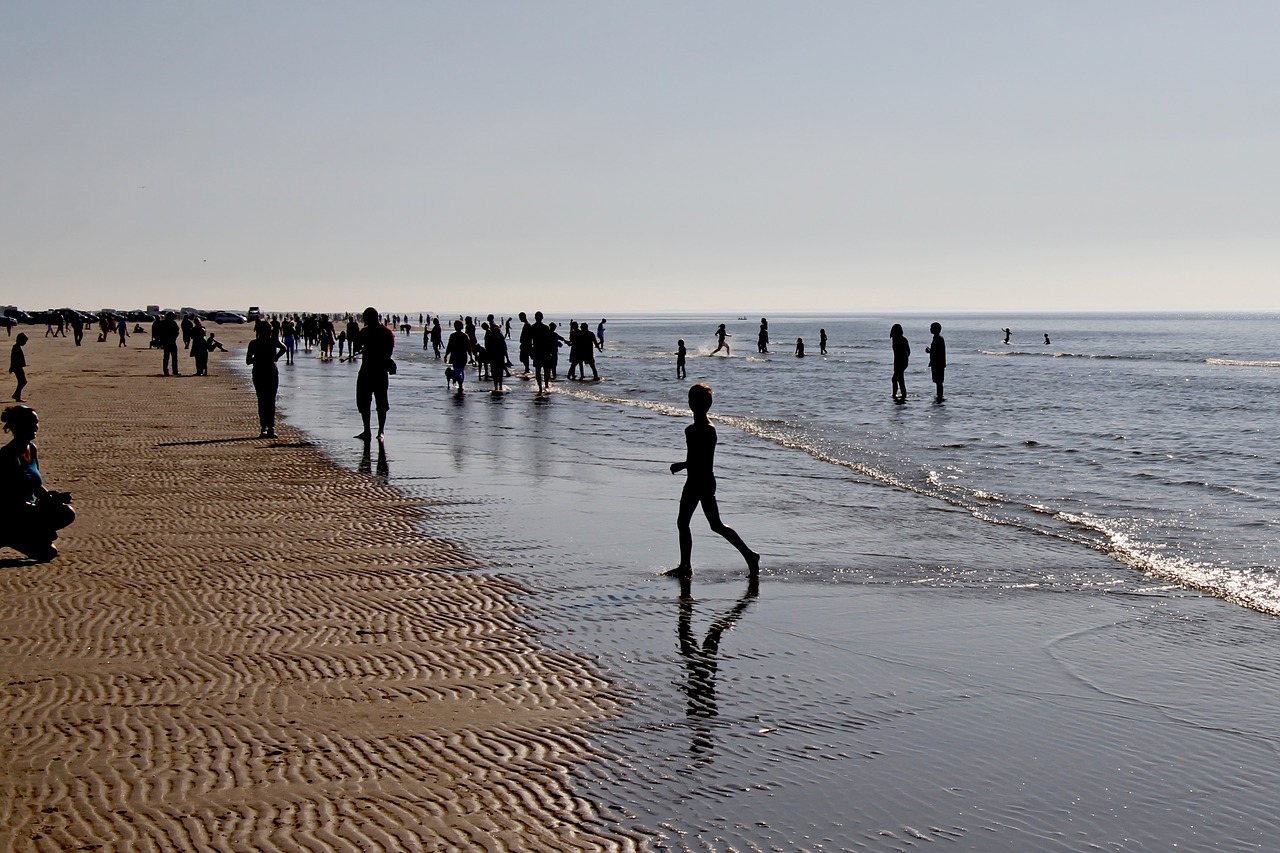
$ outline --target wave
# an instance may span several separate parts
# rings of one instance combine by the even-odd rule
[[[1280,367],[1280,361],[1266,361],[1238,360],[1218,358],[1206,358],[1205,363],[1210,365],[1223,366],[1256,367]]]
[[[1245,570],[1223,567],[1163,552],[1163,546],[1141,541],[1132,536],[1121,524],[1094,516],[1062,512],[1055,515],[1057,519],[1069,525],[1099,534],[1103,541],[1092,546],[1117,560],[1146,574],[1190,588],[1272,616],[1280,616],[1280,577],[1260,569]]]
[[[1002,350],[978,350],[979,354],[989,356],[1003,357],[1018,356],[1058,358],[1097,359],[1112,360],[1149,360],[1150,356],[1141,355],[1099,354],[1046,351]]]
[[[871,448],[848,447],[824,449],[800,433],[790,421],[718,414],[716,422],[784,448],[801,451],[820,462],[838,466],[886,486],[901,489],[942,502],[966,512],[979,521],[1051,537],[1095,550],[1147,575],[1214,596],[1266,614],[1280,616],[1280,576],[1261,568],[1245,569],[1218,566],[1165,552],[1163,545],[1142,541],[1120,522],[1085,514],[1074,514],[1036,503],[1028,503],[993,492],[960,485],[948,470],[901,470],[902,463],[886,456],[882,461],[851,458],[859,454],[878,455]],[[671,417],[688,418],[688,409],[663,403],[613,396],[586,389],[553,386],[553,392],[589,401],[636,408]]]

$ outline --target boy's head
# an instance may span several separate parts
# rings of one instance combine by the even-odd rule
[[[685,346],[685,343],[683,339],[679,339],[678,342],[678,346],[682,346],[681,347]]]
[[[942,328],[941,324],[938,322],[933,322],[930,326],[930,332],[933,334],[938,334],[941,332]]]
[[[692,386],[689,391],[689,405],[691,410],[696,414],[705,414],[710,408],[712,404],[712,390],[710,386],[704,383],[700,383]]]

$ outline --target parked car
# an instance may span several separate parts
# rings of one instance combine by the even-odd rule
[[[245,323],[247,318],[243,315],[228,311],[213,311],[204,313],[204,318],[220,324],[229,323]]]
[[[19,323],[30,324],[32,321],[29,315],[25,312],[15,308],[10,308],[4,310],[4,315]]]

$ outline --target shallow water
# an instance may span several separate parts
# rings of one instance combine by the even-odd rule
[[[282,370],[281,407],[341,464],[380,473],[427,504],[430,531],[467,543],[486,564],[527,583],[530,619],[551,644],[591,654],[632,700],[626,715],[591,738],[608,758],[580,772],[579,784],[601,805],[603,822],[646,837],[654,849],[725,850],[905,849],[931,840],[965,849],[1153,849],[1177,840],[1183,849],[1248,849],[1276,830],[1270,809],[1278,784],[1274,619],[1188,590],[1196,588],[1268,613],[1280,612],[1276,559],[1276,384],[1268,343],[1276,317],[942,317],[949,355],[946,403],[932,403],[924,350],[930,318],[772,318],[773,355],[754,353],[757,321],[729,322],[733,357],[708,356],[718,318],[611,318],[599,383],[562,383],[543,401],[519,378],[497,399],[476,383],[463,401],[445,392],[441,366],[421,350],[421,336],[399,337],[387,444],[363,457],[353,403],[354,366],[307,357]],[[665,469],[683,456],[684,395],[694,380],[714,386],[721,510],[766,560],[759,588],[748,587],[739,556],[694,520],[696,574],[688,597],[656,573],[676,562],[674,514],[681,481]],[[914,348],[905,405],[889,401],[888,325],[902,321]],[[688,383],[674,379],[674,343],[682,336],[690,348]],[[788,354],[801,334],[810,354],[802,361]],[[817,354],[818,326],[830,336],[829,356]]]

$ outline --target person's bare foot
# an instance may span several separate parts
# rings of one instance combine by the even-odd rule
[[[761,559],[759,553],[752,552],[747,561],[749,571],[749,575],[753,577],[759,575],[760,561]]]
[[[372,436],[369,431],[365,431],[361,433],[354,436],[356,438],[366,442],[370,440]]]
[[[686,565],[682,565],[664,572],[663,575],[668,577],[685,578],[691,577],[692,573],[691,567]]]

